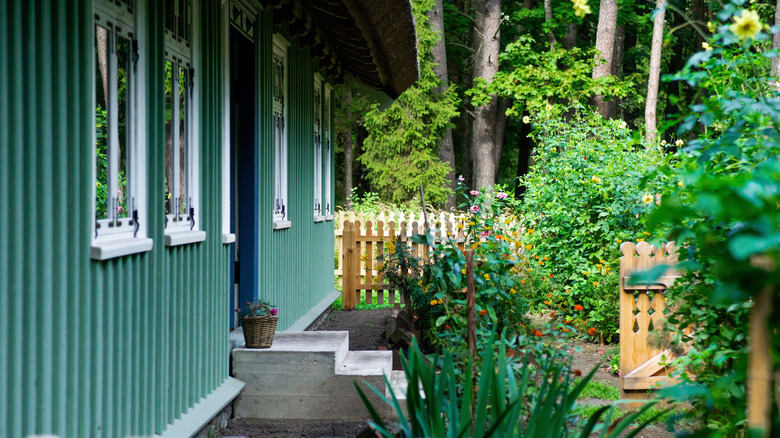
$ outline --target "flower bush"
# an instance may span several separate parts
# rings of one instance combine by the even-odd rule
[[[419,282],[421,298],[413,301],[422,323],[429,323],[429,340],[440,347],[452,351],[460,349],[461,354],[465,352],[466,322],[466,249],[474,249],[476,302],[478,329],[484,339],[492,329],[501,330],[506,329],[511,333],[525,333],[528,327],[527,316],[528,307],[527,300],[518,293],[521,283],[517,266],[520,245],[516,202],[500,185],[487,191],[470,190],[460,181],[457,189],[459,199],[463,201],[459,207],[471,212],[458,227],[463,231],[464,239],[435,242],[432,235],[418,236],[415,241],[428,245],[431,249],[426,260],[420,262],[422,276]]]
[[[775,285],[774,300],[778,299],[777,285],[780,281],[780,272],[763,268],[753,262],[753,257],[761,256],[777,267],[780,250],[780,137],[780,92],[768,77],[769,56],[778,56],[777,50],[769,50],[769,37],[758,13],[744,8],[743,2],[726,3],[717,17],[721,22],[709,25],[711,34],[704,50],[692,56],[682,71],[669,79],[685,81],[693,87],[698,95],[689,113],[681,116],[679,134],[688,138],[687,145],[649,176],[663,175],[671,182],[664,193],[660,207],[648,218],[649,227],[663,234],[664,238],[677,240],[686,250],[681,252],[679,268],[687,274],[666,296],[677,307],[669,319],[675,344],[686,343],[688,353],[672,363],[678,370],[695,372],[696,380],[670,391],[694,404],[694,410],[706,428],[725,434],[743,433],[745,414],[745,365],[747,353],[748,317],[757,295],[769,285]],[[774,371],[780,370],[780,348],[776,335],[771,350]],[[776,304],[769,322],[770,333],[780,330]],[[772,414],[774,432],[780,431],[780,418]],[[689,326],[696,327],[689,337],[682,329]],[[778,33],[780,27],[776,26],[770,30]]]
[[[250,318],[258,316],[278,316],[278,309],[267,301],[259,299],[252,302],[247,301],[245,306],[234,310],[239,313],[239,318]]]
[[[522,290],[535,309],[554,309],[558,318],[570,322],[585,338],[598,339],[601,335],[608,342],[617,339],[618,319],[619,243],[629,240],[641,241],[649,237],[637,217],[644,215],[653,205],[654,194],[660,190],[660,178],[640,190],[640,182],[647,170],[661,163],[663,150],[660,146],[644,145],[621,121],[604,119],[592,112],[580,108],[571,110],[566,118],[552,111],[541,111],[533,117],[534,128],[533,135],[537,143],[535,164],[523,181],[527,191],[520,207],[526,232],[521,236],[525,251],[525,260],[521,265],[523,277],[528,279]]]

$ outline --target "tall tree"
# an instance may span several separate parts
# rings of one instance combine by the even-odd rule
[[[430,27],[434,34],[438,35],[438,39],[432,48],[432,53],[434,65],[433,69],[436,76],[441,84],[433,89],[434,93],[441,93],[445,91],[449,85],[449,80],[445,42],[444,21],[444,14],[442,0],[436,0],[434,6],[428,14]],[[446,209],[455,209],[456,168],[452,128],[448,126],[439,143],[439,159],[450,166],[450,171],[446,177],[447,184],[452,192],[448,197],[444,205]]]
[[[471,155],[474,167],[474,173],[473,184],[478,188],[491,186],[496,183],[498,165],[496,156],[500,157],[500,152],[503,145],[503,137],[506,118],[506,114],[499,112],[499,98],[493,96],[485,105],[475,108],[472,132],[472,151]],[[475,52],[474,67],[474,78],[490,82],[498,71],[499,67],[501,8],[501,0],[476,0],[475,5],[476,9],[474,39]]]
[[[770,74],[776,78],[780,77],[780,57],[776,57],[772,58],[771,65],[771,70]],[[774,22],[774,26],[780,26],[780,0],[777,0]],[[773,38],[773,48],[780,50],[780,32],[775,32]],[[780,78],[775,81],[780,83]],[[777,86],[780,88],[780,85]]]
[[[617,0],[600,0],[599,17],[595,45],[598,52],[596,56],[597,63],[594,68],[592,77],[595,79],[611,75],[613,71],[615,48],[615,42],[617,23]],[[594,97],[594,103],[601,115],[605,117],[610,117],[609,105],[604,96],[598,95]]]
[[[648,84],[645,109],[645,137],[648,142],[655,140],[657,135],[657,111],[661,56],[665,15],[666,0],[656,0],[656,7],[652,37]]]

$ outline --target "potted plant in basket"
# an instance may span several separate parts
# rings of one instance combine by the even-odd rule
[[[236,309],[240,316],[245,342],[247,348],[269,348],[272,344],[278,320],[278,309],[266,301],[262,300],[256,300],[252,302],[247,302],[245,307],[240,309]]]

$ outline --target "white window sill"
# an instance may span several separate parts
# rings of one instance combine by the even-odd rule
[[[334,216],[332,215],[325,215],[325,220],[328,221],[332,221],[334,218]]]
[[[100,242],[93,242],[90,249],[90,257],[94,260],[107,260],[133,254],[151,251],[153,247],[153,240],[149,238],[137,238],[127,237],[129,238],[117,239]]]
[[[180,230],[182,231],[169,231],[165,233],[165,245],[169,247],[190,244],[205,241],[206,237],[206,232],[204,231]]]
[[[287,229],[291,227],[291,221],[275,221],[277,222],[273,222],[273,229],[276,230]]]
[[[314,222],[316,223],[323,222],[325,220],[325,216],[319,215],[315,215],[314,218]]]
[[[236,240],[236,235],[232,233],[223,233],[222,236],[222,244],[230,244],[235,242]]]

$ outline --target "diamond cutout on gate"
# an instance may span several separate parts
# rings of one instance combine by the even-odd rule
[[[651,320],[648,325],[648,332],[653,332],[654,330],[654,325],[652,321],[653,320]]]
[[[632,329],[633,332],[636,333],[639,331],[639,326],[637,321],[635,318],[634,323]]]
[[[655,313],[655,309],[651,307],[648,311],[647,313],[651,316]]]
[[[640,313],[640,310],[636,307],[635,307],[632,312],[635,317],[638,313]]]
[[[665,307],[662,313],[666,316],[667,315],[672,311],[667,307]]]

